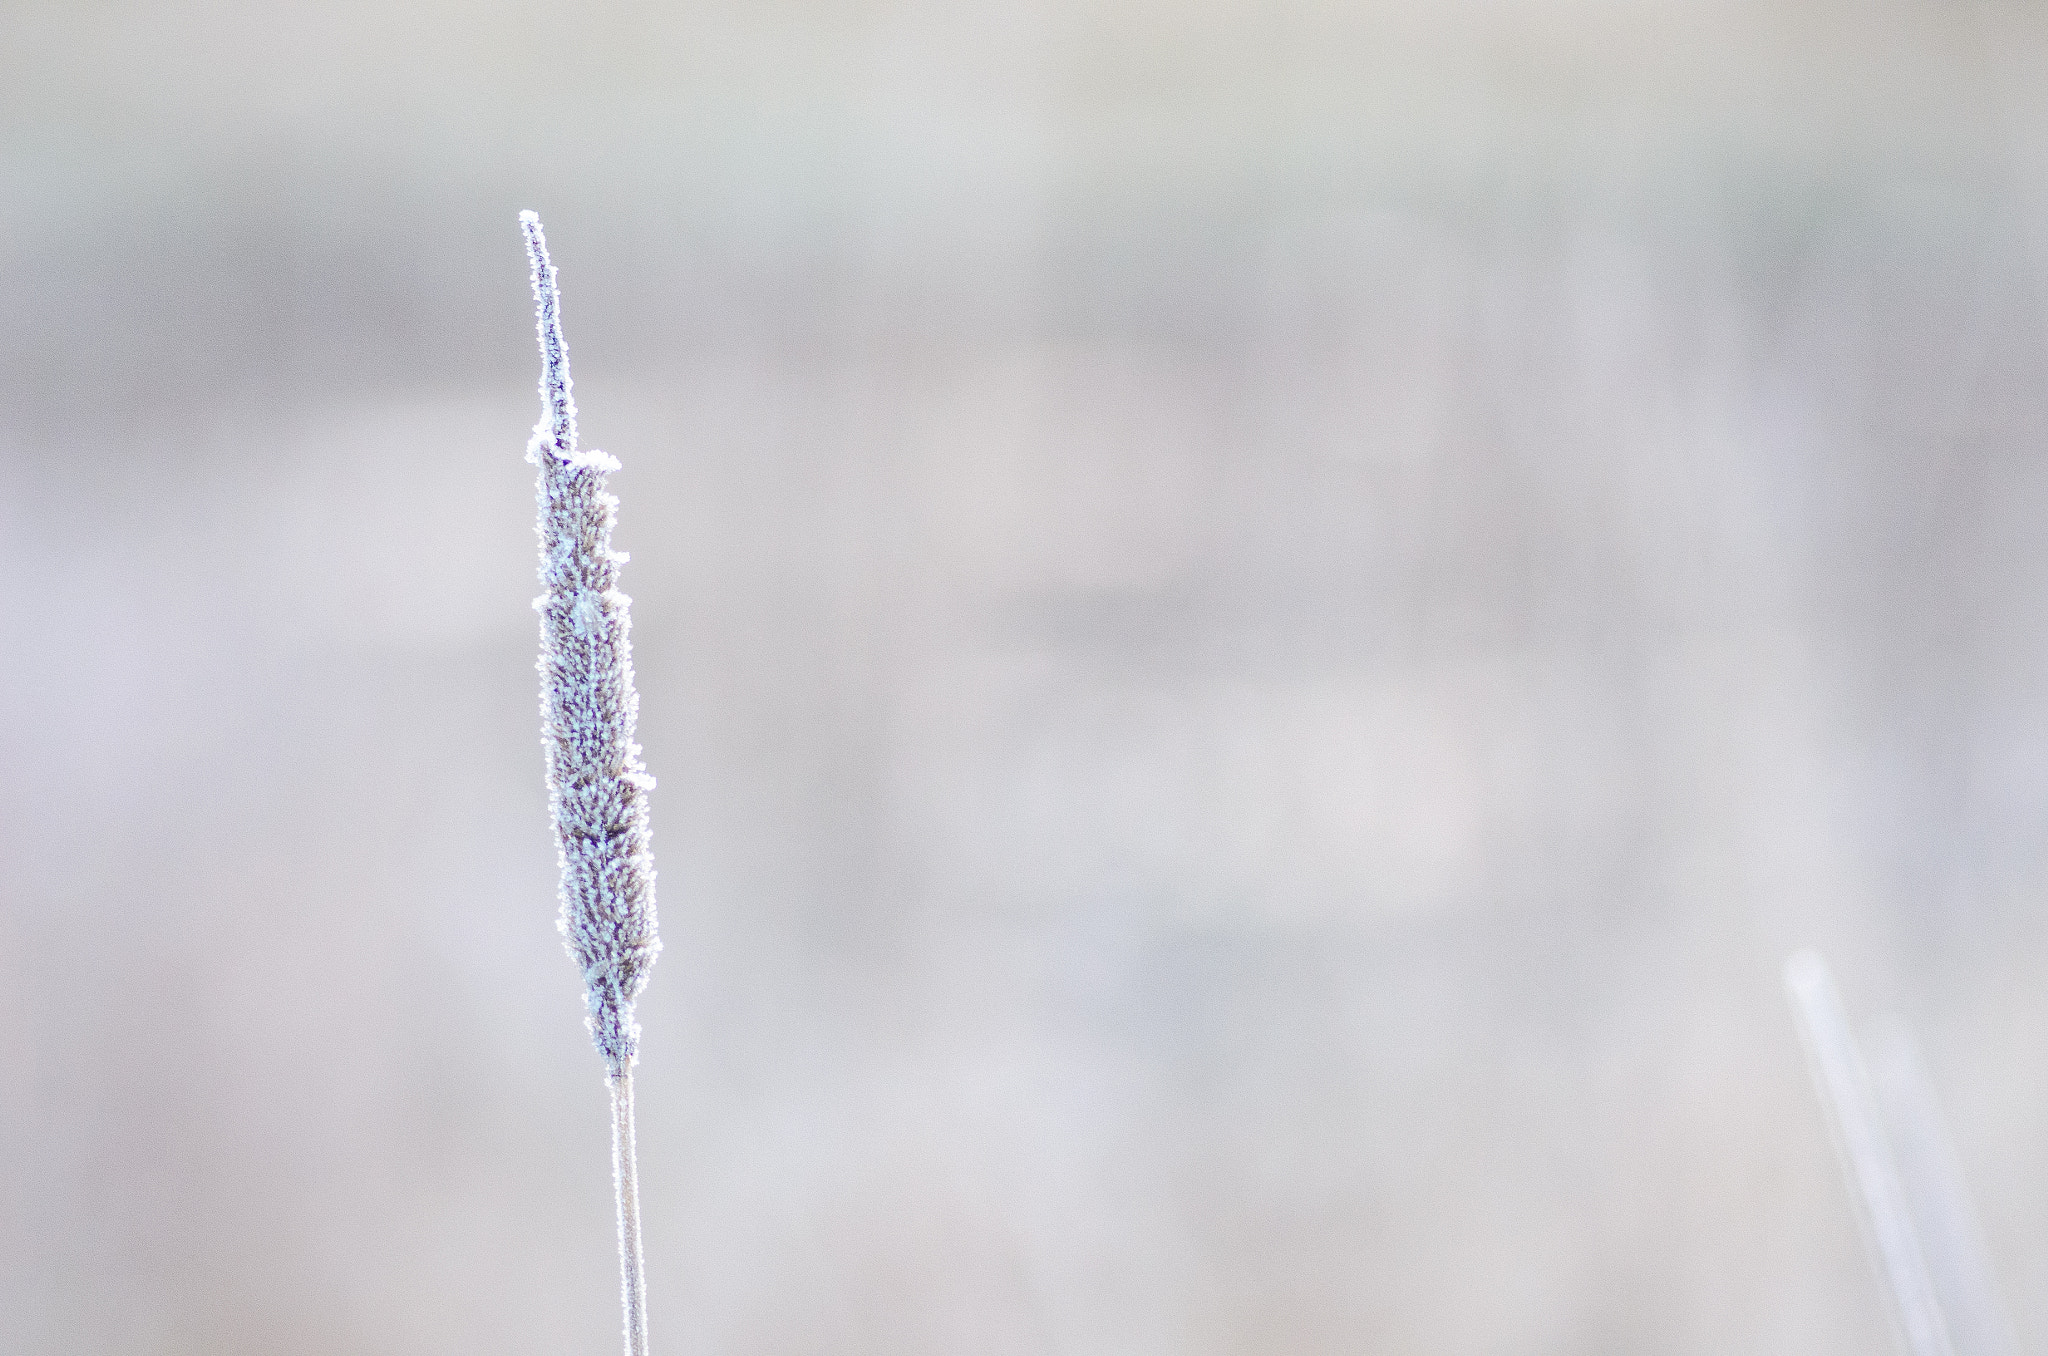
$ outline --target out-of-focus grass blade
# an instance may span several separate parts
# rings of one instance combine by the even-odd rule
[[[1924,1066],[1908,1032],[1894,1022],[1873,1038],[1869,1072],[1877,1103],[1896,1158],[1899,1180],[1915,1224],[1929,1278],[1940,1304],[1955,1356],[2009,1356],[2016,1349],[2006,1312],[1998,1294],[1977,1219]]]
[[[1863,1222],[1895,1304],[1895,1309],[1910,1356],[1956,1356],[1935,1291],[1873,1092],[1826,964],[1817,953],[1806,949],[1787,960],[1784,978],[1810,1059],[1817,1087],[1828,1109]]]

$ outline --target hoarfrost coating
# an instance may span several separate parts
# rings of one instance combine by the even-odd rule
[[[639,1031],[632,1012],[659,949],[646,791],[653,788],[634,738],[638,703],[631,668],[629,600],[616,586],[625,555],[609,549],[618,501],[603,486],[618,462],[600,451],[578,452],[571,376],[559,319],[559,291],[538,217],[525,211],[520,218],[532,266],[543,368],[540,387],[545,409],[526,454],[538,467],[539,574],[546,591],[534,601],[541,618],[541,708],[550,802],[561,868],[561,932],[583,973],[592,1037],[613,1078],[624,1074],[636,1060]]]

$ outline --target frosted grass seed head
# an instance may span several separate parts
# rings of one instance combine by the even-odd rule
[[[538,467],[540,575],[545,591],[534,603],[541,617],[542,726],[551,806],[561,869],[561,931],[583,973],[592,1037],[614,1076],[636,1059],[639,1031],[632,1012],[659,949],[646,791],[653,787],[634,738],[638,706],[631,667],[629,600],[616,586],[625,556],[609,548],[618,501],[603,488],[619,462],[599,451],[579,452],[568,356],[561,332],[557,281],[538,217],[528,211],[520,215],[531,263],[543,367],[540,387],[545,409],[526,454]]]

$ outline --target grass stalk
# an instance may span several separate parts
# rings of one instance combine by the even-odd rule
[[[1881,1025],[1868,1042],[1871,1053],[1868,1063],[1874,1094],[1894,1151],[1907,1204],[1919,1227],[1923,1254],[1956,1356],[2011,1356],[2016,1344],[1957,1154],[1929,1076],[1910,1033],[1896,1020]]]
[[[610,549],[618,501],[604,489],[618,461],[598,451],[579,451],[567,350],[561,331],[559,285],[536,214],[520,215],[530,261],[542,363],[543,416],[527,448],[536,468],[540,549],[541,711],[550,805],[561,873],[559,930],[583,975],[588,1028],[606,1066],[613,1111],[613,1148],[626,1356],[648,1356],[647,1314],[638,1197],[632,1077],[640,1032],[632,1013],[659,948],[646,792],[653,788],[634,738],[638,706],[631,666],[629,600],[616,586],[626,556]]]
[[[1955,1356],[1944,1314],[1931,1279],[1922,1244],[1901,1180],[1879,1107],[1828,967],[1816,951],[1804,950],[1789,958],[1783,976],[1811,1063],[1815,1084],[1828,1111],[1865,1231],[1894,1304],[1894,1309],[1909,1356]]]
[[[613,1164],[622,1280],[626,1356],[647,1356],[648,1346],[644,1266],[640,1227],[632,1077],[630,1069],[608,1078],[613,1112]]]

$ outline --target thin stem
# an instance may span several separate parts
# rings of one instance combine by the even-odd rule
[[[1954,1356],[1954,1349],[1929,1275],[1917,1228],[1909,1210],[1871,1085],[1827,966],[1815,951],[1797,952],[1785,965],[1785,981],[1812,1065],[1815,1082],[1832,1116],[1842,1157],[1863,1209],[1861,1215],[1891,1294],[1910,1356]]]
[[[648,1356],[648,1344],[644,1270],[640,1228],[632,1083],[630,1068],[609,1077],[613,1114],[613,1159],[622,1279],[626,1356]]]
[[[2006,1356],[2016,1349],[1963,1174],[1928,1075],[1905,1028],[1895,1020],[1884,1024],[1867,1065],[1874,1094],[1896,1156],[1905,1200],[1920,1228],[1923,1256],[1957,1356]]]

